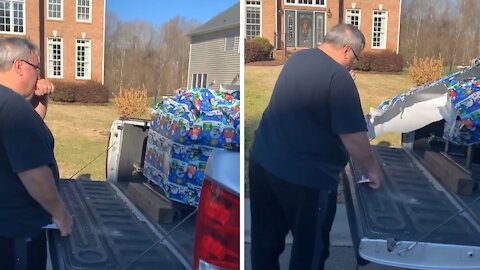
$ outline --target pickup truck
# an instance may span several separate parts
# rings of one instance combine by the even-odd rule
[[[132,202],[140,199],[132,197],[128,190],[130,184],[136,184],[143,189],[160,196],[162,191],[148,181],[142,174],[150,120],[123,119],[114,121],[111,127],[106,162],[106,181],[70,180],[62,180],[60,186],[61,193],[74,218],[74,229],[70,237],[61,238],[56,230],[50,230],[48,235],[52,266],[53,270],[74,269],[202,269],[239,269],[240,188],[239,149],[214,151],[210,157],[206,167],[200,202],[197,208],[173,203],[173,222],[166,224],[159,224]]]
[[[394,148],[373,146],[375,155],[381,166],[385,176],[385,182],[381,190],[375,191],[366,185],[357,183],[362,177],[358,167],[353,161],[348,164],[342,176],[345,193],[347,210],[352,238],[359,266],[370,262],[399,267],[414,269],[480,269],[480,191],[478,187],[480,176],[479,149],[474,147],[454,146],[441,139],[444,121],[441,120],[409,133],[402,134],[402,148]],[[466,177],[468,185],[461,186]]]
[[[362,266],[370,261],[386,265],[415,269],[480,269],[480,192],[479,188],[480,174],[480,152],[478,146],[478,122],[480,103],[477,102],[479,93],[480,63],[478,57],[471,66],[439,79],[411,89],[407,92],[386,101],[370,111],[366,118],[370,138],[376,137],[387,131],[401,133],[401,148],[393,148],[378,146],[372,147],[385,176],[385,182],[381,190],[375,191],[363,184],[357,183],[363,178],[354,161],[349,163],[343,174],[346,203],[352,238],[357,254],[357,262]]]

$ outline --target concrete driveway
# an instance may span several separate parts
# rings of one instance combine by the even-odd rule
[[[330,255],[326,262],[325,269],[328,270],[352,270],[356,269],[367,270],[401,270],[406,268],[391,267],[372,263],[362,267],[357,266],[355,254],[352,245],[345,205],[340,202],[337,206],[337,210],[333,225],[332,224]],[[250,241],[250,206],[249,199],[246,197],[244,206],[245,212],[245,270],[251,270]],[[280,258],[280,262],[281,270],[287,270],[288,268],[290,254],[291,250],[292,236],[289,234],[286,238],[286,248]]]

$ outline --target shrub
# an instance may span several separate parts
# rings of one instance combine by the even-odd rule
[[[267,39],[258,37],[257,38],[251,39],[245,41],[245,60],[244,58],[245,63],[253,62],[258,61],[262,61],[270,59],[270,56],[273,49],[273,47]]]
[[[139,118],[145,114],[147,106],[147,90],[143,85],[143,89],[137,89],[131,88],[124,90],[120,90],[118,94],[114,95],[114,103],[115,107],[121,116],[132,117]]]
[[[382,51],[380,52],[365,52],[359,57],[359,61],[355,62],[353,66],[353,69],[365,71],[388,72],[401,72],[403,68],[403,61],[402,56],[394,52],[388,51]]]
[[[108,103],[108,94],[109,92],[107,87],[98,82],[94,81],[87,81],[83,83],[77,83],[75,90],[75,102],[88,103]]]
[[[50,97],[53,101],[60,102],[73,102],[75,101],[74,84],[70,82],[60,81],[55,80],[51,82],[53,83],[55,87],[55,91],[51,94],[50,93]]]
[[[359,60],[354,62],[352,67],[354,70],[369,71],[370,71],[370,61],[371,63],[370,56],[371,54],[368,52],[364,52],[359,56]]]
[[[250,40],[246,40],[248,41],[245,41],[244,50],[244,54],[245,60],[244,58],[245,63],[248,63],[262,60],[262,50],[263,50],[262,46],[258,43],[254,42]]]
[[[410,77],[416,85],[421,85],[426,83],[437,79],[441,77],[443,72],[443,62],[442,58],[437,59],[433,58],[418,58],[414,57],[413,62],[409,68],[409,73]]]
[[[272,44],[270,44],[269,40],[265,38],[261,37],[257,37],[253,39],[253,41],[259,43],[263,48],[263,52],[269,57],[274,48]]]
[[[100,83],[95,81],[76,82],[55,80],[53,83],[55,86],[55,91],[51,95],[52,100],[58,102],[70,102],[93,103],[108,103],[108,88]]]
[[[376,56],[371,57],[370,65],[370,69],[373,71],[388,72],[401,72],[403,68],[403,61],[402,57],[398,54],[394,52],[388,51],[383,51],[381,52],[374,55]]]

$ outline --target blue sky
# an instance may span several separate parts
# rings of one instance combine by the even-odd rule
[[[182,16],[187,19],[192,19],[203,23],[238,2],[240,0],[107,0],[107,10],[114,11],[122,21],[128,21],[137,19],[146,21],[156,25],[160,25],[176,16]]]

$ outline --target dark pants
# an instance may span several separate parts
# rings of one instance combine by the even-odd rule
[[[285,248],[285,237],[290,230],[293,235],[293,244],[290,259],[289,269],[294,270],[298,269],[307,270],[324,270],[324,263],[329,255],[329,235],[336,210],[336,190],[323,190],[305,187],[293,184],[273,176],[250,157],[249,168],[249,182],[251,217],[251,254],[253,270],[279,269],[279,256]]]
[[[0,269],[5,270],[46,270],[46,265],[47,255],[46,238],[43,232],[40,237],[32,238],[18,238],[0,237]]]

